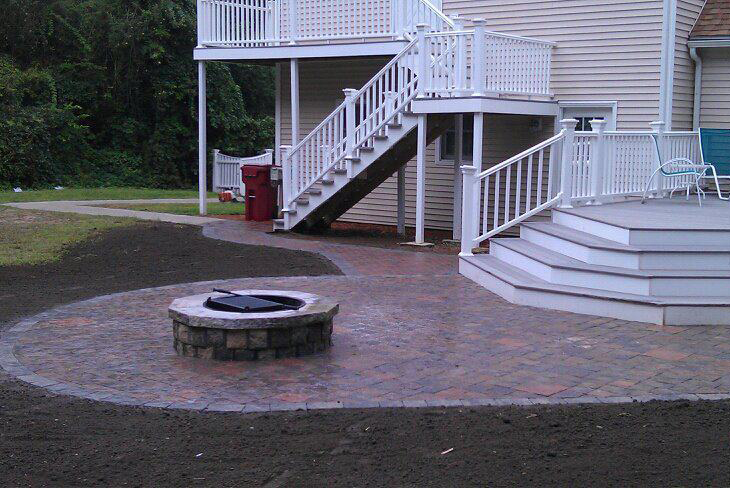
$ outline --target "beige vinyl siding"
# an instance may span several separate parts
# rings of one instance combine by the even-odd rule
[[[692,125],[694,86],[694,64],[690,58],[687,43],[690,32],[704,5],[704,0],[677,0],[676,34],[675,40],[674,75],[674,84],[672,100],[672,130],[692,130]]]
[[[700,119],[700,126],[708,128],[719,128],[730,129],[730,48],[704,48],[700,53],[703,62],[702,77],[702,93]]]
[[[553,1],[521,0],[444,0],[444,9],[447,14],[457,13],[468,18],[482,17],[487,19],[487,29],[555,41],[559,45],[554,49],[551,77],[551,88],[559,101],[597,100],[618,102],[617,129],[645,129],[658,115],[662,19],[662,0],[616,0],[608,3],[603,0],[575,0]]]

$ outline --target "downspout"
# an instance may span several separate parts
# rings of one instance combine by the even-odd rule
[[[702,81],[702,60],[696,47],[690,47],[689,52],[691,59],[695,62],[694,85],[693,116],[693,130],[698,130],[700,123],[701,97]]]
[[[673,90],[674,66],[676,34],[676,20],[677,0],[664,0],[663,5],[663,19],[660,75],[659,118],[666,123],[666,130],[671,130],[672,118]]]

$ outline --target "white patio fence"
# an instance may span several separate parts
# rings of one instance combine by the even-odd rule
[[[212,185],[213,191],[218,192],[226,190],[231,190],[237,195],[242,196],[244,192],[243,185],[241,167],[244,165],[268,165],[273,164],[273,150],[268,149],[261,155],[245,158],[226,155],[215,149],[213,152],[214,156],[213,161],[213,180]]]
[[[577,120],[561,120],[562,128],[557,135],[505,161],[476,174],[476,167],[463,166],[462,254],[470,254],[480,243],[542,211],[555,206],[565,207],[616,202],[629,197],[642,195],[652,174],[659,166],[653,136],[658,139],[663,162],[680,157],[699,163],[699,139],[697,131],[663,131],[664,123],[653,122],[651,131],[604,131],[605,121],[592,120],[593,132],[578,132],[574,131]],[[652,197],[664,197],[671,189],[686,187],[690,179],[655,177],[650,187]]]
[[[415,33],[417,24],[424,23],[431,25],[434,30],[449,30],[454,26],[450,19],[428,0],[197,0],[198,46],[245,47],[267,46],[319,40],[382,38],[396,38]]]

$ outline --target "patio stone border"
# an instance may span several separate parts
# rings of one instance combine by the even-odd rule
[[[44,389],[55,394],[66,395],[89,400],[107,402],[117,405],[213,412],[258,413],[272,412],[347,409],[394,408],[476,407],[481,406],[515,406],[519,407],[600,404],[619,404],[685,400],[690,401],[713,400],[730,400],[730,393],[697,394],[683,393],[659,395],[613,396],[600,397],[596,396],[527,398],[500,398],[488,397],[476,399],[450,400],[444,399],[404,401],[351,401],[345,400],[333,402],[247,404],[220,402],[142,402],[120,392],[118,394],[84,388],[74,384],[61,382],[36,374],[18,360],[13,351],[15,342],[23,333],[31,329],[35,324],[79,303],[89,303],[100,302],[114,296],[142,293],[149,291],[173,288],[181,284],[171,285],[98,296],[93,298],[60,306],[21,320],[17,322],[4,332],[0,333],[0,368],[15,379]],[[191,283],[196,285],[221,284],[220,280]]]

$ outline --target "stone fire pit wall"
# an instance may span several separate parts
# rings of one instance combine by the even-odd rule
[[[181,298],[174,301],[169,308],[169,315],[173,321],[174,346],[178,355],[183,356],[222,360],[258,360],[301,356],[323,351],[332,345],[333,318],[338,312],[338,305],[316,295],[299,292],[263,290],[237,290],[236,294],[249,294],[263,296],[289,296],[304,301],[305,305],[298,310],[248,314],[216,311],[203,306],[209,296],[225,296],[224,294],[212,293]]]

